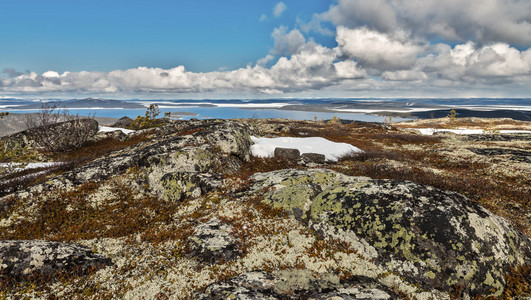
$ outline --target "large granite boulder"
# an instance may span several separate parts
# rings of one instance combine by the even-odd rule
[[[503,274],[512,266],[531,263],[531,241],[502,218],[492,213],[460,194],[406,181],[384,180],[374,180],[363,177],[351,177],[329,170],[314,169],[310,170],[286,170],[256,174],[252,178],[254,183],[248,195],[267,189],[263,201],[291,212],[296,218],[306,223],[322,235],[338,237],[350,243],[359,253],[405,278],[409,282],[428,290],[435,289],[449,293],[457,284],[466,286],[470,294],[493,294],[498,295],[502,292],[505,281]]]
[[[36,276],[52,276],[57,273],[69,273],[82,274],[112,265],[111,259],[95,254],[90,250],[84,247],[77,245],[39,240],[4,240],[0,242],[0,278],[4,277],[5,280],[20,280],[31,279]]]

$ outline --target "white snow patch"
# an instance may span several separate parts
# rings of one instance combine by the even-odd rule
[[[481,129],[466,129],[462,128],[452,129],[445,129],[425,128],[409,128],[412,130],[416,130],[425,135],[433,135],[434,133],[441,132],[449,132],[457,134],[485,134],[485,130]],[[498,133],[502,134],[523,133],[531,133],[531,131],[521,130],[499,130]]]
[[[318,137],[297,138],[291,137],[267,138],[263,138],[251,136],[251,140],[255,144],[251,146],[251,151],[254,156],[263,157],[270,157],[274,155],[274,151],[276,147],[298,149],[301,154],[308,153],[316,153],[323,154],[327,160],[333,161],[337,161],[339,157],[340,157],[351,152],[364,152],[356,147],[346,143],[338,143],[330,141],[324,138]]]
[[[30,169],[45,168],[55,166],[62,164],[61,162],[41,162],[39,163],[29,163],[25,164],[21,163],[0,163],[0,168],[13,168],[13,171],[21,171],[26,169]]]
[[[120,130],[121,131],[125,134],[129,134],[130,133],[135,132],[135,130],[131,130],[122,128],[109,127],[105,126],[99,126],[99,132],[108,132]]]

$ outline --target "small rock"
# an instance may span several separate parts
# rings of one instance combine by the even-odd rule
[[[274,151],[274,156],[279,158],[283,158],[289,160],[297,160],[300,156],[300,152],[298,149],[284,148],[277,147]]]
[[[132,119],[126,116],[124,116],[116,122],[114,123],[113,127],[124,128],[129,128],[131,125],[133,121]]]
[[[303,153],[301,156],[304,162],[311,163],[309,162],[318,163],[324,163],[325,161],[325,155],[317,153]]]

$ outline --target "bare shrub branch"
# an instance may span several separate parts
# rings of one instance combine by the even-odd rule
[[[28,117],[26,122],[29,129],[29,135],[31,139],[35,141],[36,145],[43,148],[48,151],[57,152],[71,151],[80,147],[92,137],[97,131],[97,122],[88,118],[83,119],[78,115],[70,115],[67,109],[58,107],[57,105],[43,104],[40,111],[36,116]]]

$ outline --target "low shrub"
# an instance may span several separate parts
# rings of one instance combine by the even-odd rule
[[[27,132],[30,139],[34,141],[38,147],[44,148],[46,151],[55,152],[61,152],[70,151],[81,147],[93,136],[98,132],[98,122],[89,118],[83,119],[77,115],[70,115],[66,109],[61,109],[56,105],[43,104],[40,111],[36,117],[29,115],[26,124],[29,129]]]

